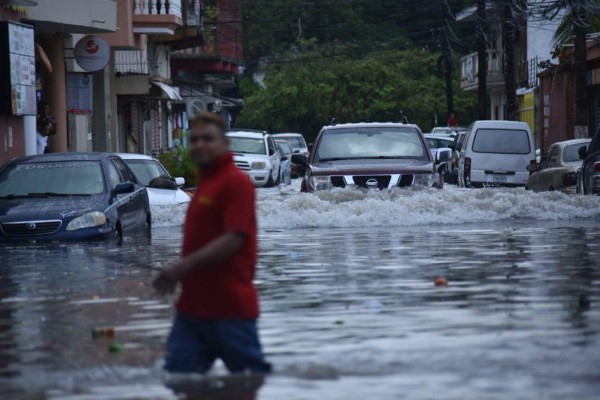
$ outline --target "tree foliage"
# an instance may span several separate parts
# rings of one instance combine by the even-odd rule
[[[267,70],[264,88],[246,78],[241,85],[246,95],[246,105],[238,122],[238,126],[259,128],[276,131],[299,131],[313,138],[321,127],[335,118],[339,122],[382,121],[399,121],[401,109],[410,120],[425,129],[432,127],[436,113],[440,124],[445,124],[446,116],[445,84],[438,67],[439,55],[422,49],[380,51],[361,58],[344,55],[331,57],[331,47],[325,49],[318,47],[311,50],[302,49],[296,53],[297,60],[289,59],[281,63],[273,63]],[[464,94],[456,87],[456,106],[460,118],[471,119],[475,112],[475,98],[471,95]]]

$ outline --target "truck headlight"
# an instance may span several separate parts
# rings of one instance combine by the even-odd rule
[[[331,182],[330,176],[312,176],[309,178],[309,182],[313,190],[329,190],[333,188],[333,186]]]
[[[260,170],[265,169],[266,165],[266,163],[264,162],[253,162],[251,165],[251,169],[256,170]]]
[[[414,186],[419,186],[432,187],[434,183],[435,179],[435,178],[434,174],[429,173],[431,174],[416,174],[414,180]]]
[[[101,212],[90,212],[72,220],[67,226],[66,231],[73,231],[81,229],[86,228],[105,225],[107,220],[106,215]]]

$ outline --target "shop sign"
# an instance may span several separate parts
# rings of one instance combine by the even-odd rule
[[[96,36],[85,36],[76,43],[74,50],[74,57],[78,65],[83,69],[87,71],[92,72],[103,70],[108,64],[110,60],[110,47],[105,40]]]

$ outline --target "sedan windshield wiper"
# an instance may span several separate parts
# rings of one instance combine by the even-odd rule
[[[92,196],[89,194],[79,194],[71,193],[73,194],[67,193],[48,192],[44,192],[42,193],[28,193],[28,196],[33,197],[60,197],[81,196]]]
[[[358,160],[379,159],[403,159],[410,158],[412,157],[400,156],[372,156],[368,157],[355,157],[341,158],[343,157],[335,158],[330,158],[320,159],[319,162],[337,161],[350,160]]]

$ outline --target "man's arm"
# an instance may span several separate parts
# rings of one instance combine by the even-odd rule
[[[241,249],[246,238],[243,234],[235,233],[225,233],[202,248],[192,253],[177,263],[162,271],[160,275],[154,280],[153,285],[159,293],[164,294],[172,293],[175,289],[177,282],[194,269],[203,268],[221,264],[225,262]]]

